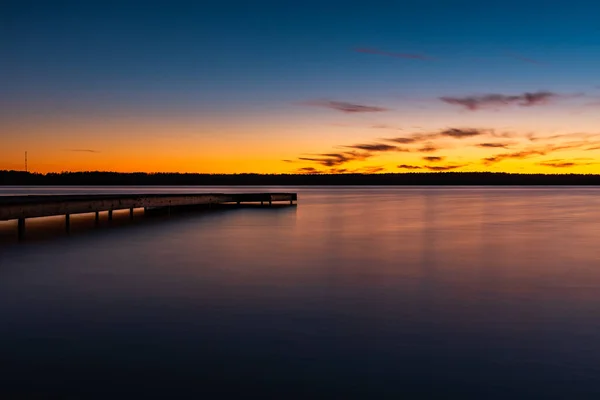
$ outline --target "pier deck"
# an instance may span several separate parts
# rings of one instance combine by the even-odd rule
[[[29,218],[44,217],[65,215],[67,231],[69,227],[70,214],[96,213],[96,221],[99,217],[99,212],[108,211],[108,218],[112,220],[112,211],[129,209],[131,217],[135,208],[165,208],[169,210],[176,207],[200,205],[258,203],[271,205],[276,202],[285,202],[291,205],[297,200],[297,193],[208,193],[204,194],[133,194],[101,195],[66,195],[0,196],[0,221],[7,220],[18,220],[19,238],[23,239],[25,231],[25,220]]]

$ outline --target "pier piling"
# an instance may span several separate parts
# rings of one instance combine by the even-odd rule
[[[18,239],[19,241],[23,241],[25,238],[25,233],[26,227],[25,222],[25,218],[19,218],[18,221]]]

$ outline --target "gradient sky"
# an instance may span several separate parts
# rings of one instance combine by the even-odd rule
[[[23,153],[28,150],[30,170],[40,172],[74,170],[208,172],[212,173],[467,171],[554,172],[600,173],[600,4],[597,0],[545,1],[370,1],[366,2],[302,1],[141,2],[119,1],[8,1],[0,5],[0,169],[23,169]]]

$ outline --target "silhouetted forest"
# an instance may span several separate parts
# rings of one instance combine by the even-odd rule
[[[585,174],[520,174],[477,172],[470,173],[452,172],[365,174],[209,174],[181,173],[127,173],[105,172],[68,172],[43,174],[18,171],[0,171],[0,185],[203,185],[207,186],[230,185],[329,185],[333,186],[338,185],[600,185],[600,175]]]

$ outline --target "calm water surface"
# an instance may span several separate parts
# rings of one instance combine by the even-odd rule
[[[137,217],[133,224],[124,217],[97,229],[89,228],[90,216],[78,217],[79,231],[68,237],[59,230],[50,237],[35,240],[35,230],[62,223],[54,219],[31,221],[32,240],[20,245],[13,242],[15,222],[0,223],[0,360],[0,394],[73,396],[77,398],[195,394],[211,398],[236,397],[375,398],[452,398],[599,398],[600,382],[600,189],[588,188],[274,188],[0,188],[0,194],[207,191],[298,191],[299,206],[276,209],[241,209],[153,218]]]

